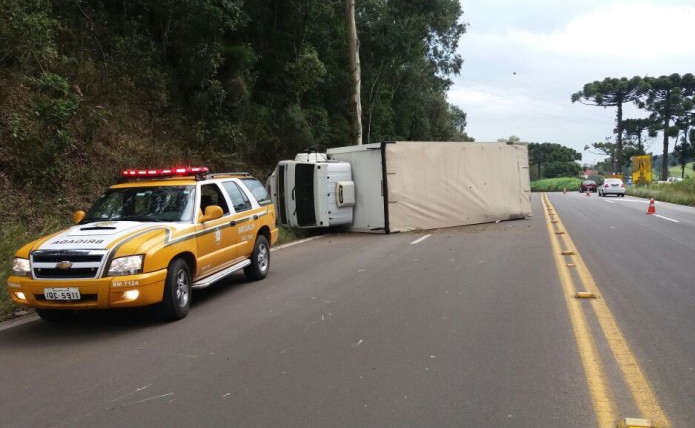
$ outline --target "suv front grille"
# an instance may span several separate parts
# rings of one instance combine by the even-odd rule
[[[99,274],[107,252],[106,250],[39,250],[32,253],[32,265],[34,277],[40,279],[67,279],[72,278],[79,279],[96,278]]]

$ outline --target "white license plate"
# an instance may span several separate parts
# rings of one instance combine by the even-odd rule
[[[81,296],[80,295],[79,288],[71,287],[66,288],[44,288],[44,295],[46,300],[79,300]]]

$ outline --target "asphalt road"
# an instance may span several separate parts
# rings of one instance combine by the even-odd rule
[[[0,427],[580,427],[598,426],[567,302],[570,298],[561,286],[540,195],[534,194],[533,218],[420,233],[386,235],[336,234],[272,252],[271,272],[264,282],[246,283],[241,275],[194,294],[192,312],[182,321],[166,324],[155,321],[146,310],[83,312],[66,324],[49,324],[38,320],[0,327]],[[548,197],[578,249],[674,428],[695,425],[695,275],[695,210],[657,204],[657,213],[665,218],[646,215],[646,202],[623,198],[601,198],[575,193]],[[610,362],[611,352],[597,322],[588,317],[620,415],[638,417],[619,365]]]

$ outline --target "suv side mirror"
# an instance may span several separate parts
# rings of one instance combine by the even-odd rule
[[[223,216],[223,211],[221,207],[217,205],[211,205],[206,207],[204,215],[199,217],[199,222],[202,223],[220,218]]]
[[[73,212],[73,222],[76,224],[80,223],[84,218],[85,218],[86,214],[84,211],[80,210]]]

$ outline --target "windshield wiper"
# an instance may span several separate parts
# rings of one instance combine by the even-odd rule
[[[144,216],[132,215],[128,216],[124,216],[110,219],[112,220],[110,221],[130,221],[149,222],[154,222],[159,221],[159,220]]]

